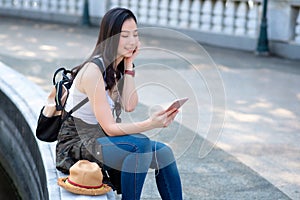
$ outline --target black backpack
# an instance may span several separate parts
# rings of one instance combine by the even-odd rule
[[[71,71],[64,68],[60,68],[55,71],[52,82],[54,86],[48,96],[47,100],[47,104],[42,107],[38,120],[37,124],[36,133],[37,138],[42,141],[48,142],[52,142],[56,141],[60,129],[63,122],[74,112],[86,103],[88,102],[88,98],[86,98],[80,102],[75,106],[68,113],[64,112],[65,104],[69,94],[69,90],[73,82],[71,78]],[[95,63],[100,69],[102,73],[102,75],[105,70],[103,64],[99,57],[95,57],[91,62]],[[56,81],[56,77],[60,74],[62,78],[60,81]]]

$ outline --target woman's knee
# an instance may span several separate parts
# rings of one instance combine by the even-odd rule
[[[159,142],[153,141],[152,147],[153,151],[153,161],[151,165],[152,166],[155,168],[157,168],[159,165],[159,168],[163,168],[169,165],[174,162],[175,162],[175,158],[173,152],[173,150],[167,145]]]
[[[167,145],[163,143],[155,141],[151,142],[153,143],[152,145],[153,151],[158,152],[163,156],[169,156],[174,157],[173,150]]]

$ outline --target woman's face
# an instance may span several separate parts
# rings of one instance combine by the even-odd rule
[[[118,50],[118,57],[131,57],[133,54],[138,44],[139,39],[138,38],[138,33],[137,26],[134,20],[135,19],[130,18],[130,19],[125,20],[122,26],[119,43]]]

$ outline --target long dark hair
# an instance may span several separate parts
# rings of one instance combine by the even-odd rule
[[[103,58],[104,63],[106,67],[106,72],[105,81],[107,85],[106,89],[111,89],[115,83],[115,79],[114,74],[116,73],[118,81],[124,72],[124,61],[120,62],[115,70],[113,66],[115,65],[115,61],[117,57],[117,51],[120,37],[120,33],[122,28],[123,23],[128,19],[133,19],[137,23],[136,17],[134,15],[131,11],[125,8],[113,8],[106,13],[102,19],[100,27],[100,31],[99,33],[97,42],[92,54],[85,62],[78,66],[72,69],[73,73],[73,79],[82,67],[88,62],[92,60],[95,56],[99,56]]]

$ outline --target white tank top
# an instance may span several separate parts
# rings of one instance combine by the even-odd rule
[[[89,124],[97,124],[98,122],[92,109],[91,103],[88,101],[87,103],[82,106],[71,115],[73,116],[80,119]],[[73,84],[70,89],[69,92],[70,92],[69,96],[67,100],[65,109],[66,111],[70,111],[72,109],[79,103],[84,99],[88,96],[87,95],[81,92],[76,88],[75,84]],[[109,104],[112,110],[114,107],[114,102],[111,98],[108,93],[108,91],[106,91],[106,97]]]

